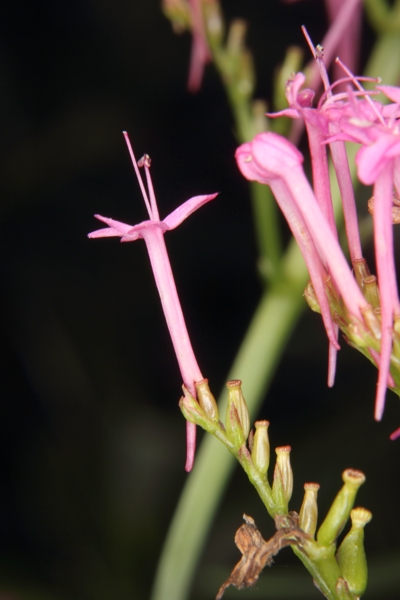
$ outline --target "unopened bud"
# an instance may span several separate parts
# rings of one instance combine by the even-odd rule
[[[255,422],[255,431],[251,453],[252,461],[257,470],[264,475],[267,473],[270,461],[270,447],[268,433],[269,422],[265,420]]]
[[[318,542],[322,545],[327,546],[334,543],[344,527],[350,515],[350,512],[353,506],[358,489],[365,481],[365,477],[363,473],[357,470],[351,469],[346,469],[342,476],[344,483],[343,487],[339,492],[330,508],[326,517],[318,531],[317,538]]]
[[[283,446],[275,449],[277,456],[277,458],[275,466],[272,490],[274,500],[278,508],[287,512],[287,508],[293,492],[293,473],[290,461],[291,446]]]
[[[314,312],[321,313],[321,311],[319,303],[316,296],[314,288],[311,282],[312,281],[309,281],[304,291],[304,296],[309,306]]]
[[[209,1],[204,4],[204,14],[205,26],[208,38],[211,46],[220,45],[222,44],[225,36],[225,32],[224,21],[219,3],[216,1]]]
[[[242,381],[238,380],[232,380],[227,382],[228,394],[228,402],[226,420],[226,432],[228,437],[237,449],[246,442],[250,429],[250,420],[247,406],[241,388]]]
[[[208,378],[203,380],[195,383],[198,401],[203,410],[210,420],[218,423],[219,416],[218,407],[215,399],[209,387],[208,382]]]
[[[364,292],[364,280],[370,276],[370,272],[366,261],[364,258],[354,259],[353,264],[354,274],[358,285],[362,292]]]
[[[162,10],[167,18],[171,21],[172,26],[175,33],[179,34],[181,33],[190,27],[190,12],[189,8],[188,3],[183,0],[162,0]]]
[[[380,306],[380,298],[379,291],[376,278],[373,274],[364,279],[364,287],[363,291],[366,301],[371,305],[373,309],[375,309]]]
[[[349,590],[357,597],[361,596],[365,592],[368,576],[367,562],[364,547],[364,527],[372,518],[372,513],[366,509],[362,508],[355,508],[350,513],[352,524],[351,529],[342,542],[336,555],[336,558],[341,569],[343,576],[347,582]]]
[[[367,326],[377,340],[380,340],[381,336],[381,329],[379,320],[375,314],[372,307],[368,305],[367,307],[361,309],[362,314],[365,322]]]
[[[299,525],[302,530],[312,536],[314,536],[317,526],[318,514],[317,497],[320,486],[318,483],[305,483],[304,486],[305,493],[299,516]]]
[[[348,320],[347,316],[343,310],[343,304],[335,284],[331,276],[326,276],[325,281],[325,292],[328,302],[330,311],[332,316],[337,324],[343,323],[344,327],[346,328]]]

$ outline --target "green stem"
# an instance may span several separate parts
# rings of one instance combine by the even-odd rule
[[[279,272],[279,266],[282,253],[282,244],[280,232],[281,228],[278,213],[276,209],[276,202],[269,187],[255,182],[250,182],[251,191],[253,215],[256,226],[256,235],[260,254],[259,263],[259,270],[264,281],[272,281]]]

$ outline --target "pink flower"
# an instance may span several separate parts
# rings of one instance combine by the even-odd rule
[[[287,116],[293,118],[302,118],[306,126],[312,162],[314,191],[323,212],[331,226],[332,230],[336,231],[330,188],[330,181],[326,151],[325,140],[330,139],[329,145],[341,195],[349,248],[352,262],[362,257],[361,244],[359,234],[355,199],[344,142],[332,135],[337,131],[340,118],[352,110],[345,94],[333,95],[321,57],[317,56],[323,74],[326,89],[316,108],[312,107],[314,92],[309,89],[300,89],[305,81],[305,77],[302,73],[298,73],[287,82],[286,95],[290,108],[269,116]]]
[[[177,208],[164,219],[160,220],[149,169],[150,165],[150,159],[146,154],[137,164],[127,133],[123,132],[125,137],[149,216],[149,220],[133,226],[99,215],[94,216],[109,226],[95,231],[88,235],[89,238],[111,237],[120,237],[122,242],[130,242],[141,238],[145,241],[167,324],[175,351],[183,381],[194,397],[196,397],[195,383],[203,379],[191,345],[175,284],[171,267],[164,239],[165,232],[175,228],[179,225],[193,212],[206,203],[215,198],[217,194],[196,196],[190,199]],[[187,457],[185,469],[190,472],[193,465],[195,448],[196,428],[194,424],[187,422]],[[146,175],[148,190],[148,196],[139,171],[139,166],[144,167]]]
[[[254,138],[252,142],[241,145],[236,152],[236,159],[240,170],[247,179],[270,185],[276,199],[288,222],[305,260],[318,301],[329,341],[334,348],[338,349],[337,331],[332,319],[326,292],[326,285],[329,273],[335,286],[339,292],[350,315],[358,321],[364,320],[362,314],[368,305],[353,276],[330,224],[324,215],[304,173],[302,166],[303,156],[291,142],[275,133],[261,133]]]

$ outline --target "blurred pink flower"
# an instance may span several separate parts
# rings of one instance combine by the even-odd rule
[[[198,91],[201,85],[205,65],[211,60],[211,56],[206,36],[202,12],[202,0],[188,0],[190,11],[192,27],[192,37],[193,35],[188,84],[189,91],[194,92]]]
[[[195,383],[203,379],[192,348],[181,307],[164,239],[164,233],[177,227],[193,212],[217,196],[217,194],[196,196],[185,202],[164,219],[160,220],[155,196],[149,170],[150,164],[150,158],[146,155],[137,162],[134,155],[127,133],[123,132],[125,137],[150,219],[133,226],[99,215],[94,215],[98,219],[107,224],[107,228],[100,229],[88,234],[88,238],[113,237],[120,237],[122,242],[130,242],[142,238],[146,244],[154,276],[161,300],[162,306],[184,384],[196,398]],[[187,421],[187,455],[185,468],[188,472],[192,469],[194,458],[196,434],[196,426]],[[145,169],[148,191],[148,196],[139,171],[139,166]]]

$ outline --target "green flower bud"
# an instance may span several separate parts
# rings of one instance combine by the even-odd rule
[[[364,279],[364,295],[367,301],[372,307],[374,309],[380,306],[380,297],[376,277],[372,275]]]
[[[353,506],[358,489],[365,481],[365,477],[363,473],[357,470],[351,469],[346,469],[342,476],[344,483],[342,488],[337,495],[325,519],[319,529],[317,536],[317,540],[321,545],[326,546],[334,543],[344,527],[350,515],[350,512]]]
[[[353,260],[353,267],[355,278],[360,289],[364,294],[364,280],[370,276],[370,272],[366,260],[363,258]]]
[[[311,310],[320,314],[321,312],[320,306],[316,296],[314,288],[311,282],[309,280],[303,294]]]
[[[250,420],[246,402],[245,401],[241,388],[242,381],[238,380],[232,380],[226,383],[228,390],[228,402],[226,420],[226,432],[227,436],[237,449],[246,442],[250,429]]]
[[[184,416],[188,421],[196,424],[202,426],[200,427],[205,427],[205,423],[208,419],[201,407],[197,401],[192,395],[185,385],[183,385],[182,388],[184,395],[179,402],[179,406]]]
[[[380,340],[381,336],[381,329],[379,320],[375,314],[373,309],[370,305],[365,308],[361,309],[362,314],[365,322],[368,328],[372,333],[377,340]]]
[[[162,10],[167,18],[171,21],[172,26],[175,33],[179,34],[186,30],[186,29],[190,28],[190,12],[188,4],[183,0],[162,0],[161,4]]]
[[[225,35],[225,29],[223,17],[219,3],[215,2],[208,2],[203,5],[203,12],[207,36],[211,46],[220,46],[223,42]]]
[[[266,475],[267,473],[270,461],[270,447],[268,433],[269,422],[265,420],[255,422],[255,432],[253,440],[253,444],[251,454],[253,464],[261,474]]]
[[[341,569],[343,577],[347,582],[349,590],[357,597],[362,596],[366,589],[368,574],[366,557],[364,547],[364,527],[372,518],[372,513],[366,509],[362,508],[355,508],[350,513],[352,524],[351,529],[342,542],[336,555],[337,561]]]
[[[204,412],[213,422],[218,422],[219,418],[218,406],[214,397],[209,387],[208,382],[208,378],[203,380],[195,383],[198,401]]]
[[[320,487],[319,483],[305,483],[304,486],[305,493],[299,516],[299,525],[302,530],[312,536],[314,536],[316,530],[318,517],[317,495]]]
[[[273,498],[279,510],[287,512],[288,504],[292,495],[293,487],[293,473],[290,462],[290,456],[291,446],[283,446],[275,449],[277,456],[274,473],[272,489]]]

